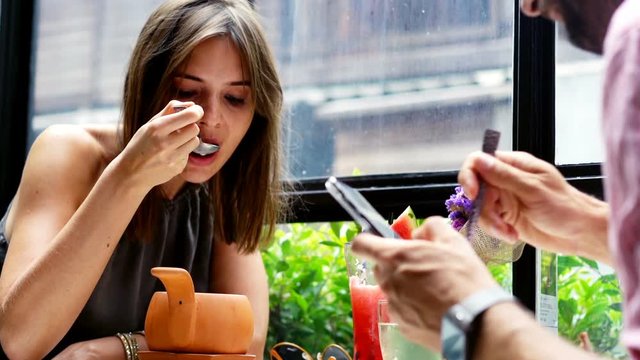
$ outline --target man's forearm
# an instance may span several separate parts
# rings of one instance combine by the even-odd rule
[[[584,207],[589,209],[585,217],[585,229],[588,229],[587,234],[583,239],[578,239],[577,244],[576,255],[587,257],[607,264],[612,266],[613,262],[607,242],[610,213],[610,209],[609,204],[585,194],[584,195],[587,199],[588,206]]]
[[[531,314],[515,303],[502,303],[492,307],[485,312],[480,325],[480,329],[473,358],[477,360],[510,360],[514,359],[525,360],[546,360],[553,359],[592,360],[601,359],[594,354],[586,352],[567,342],[543,327],[539,326]]]

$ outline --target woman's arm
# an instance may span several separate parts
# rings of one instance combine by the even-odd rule
[[[119,360],[126,359],[126,353],[122,341],[116,335],[76,343],[69,346],[53,358],[56,360],[77,359],[89,360],[89,359],[112,360]],[[148,350],[144,336],[139,334],[133,334],[138,344],[138,350],[143,351]]]
[[[104,157],[104,150],[95,139],[82,129],[70,126],[56,126],[44,132],[35,142],[28,158],[19,189],[10,213],[7,231],[10,244],[0,279],[0,342],[7,356],[19,358],[40,358],[49,352],[67,332],[86,303],[129,222],[144,197],[152,187],[167,181],[183,171],[189,153],[198,145],[196,121],[203,115],[200,106],[190,106],[188,110],[173,115],[171,107],[181,103],[171,102],[161,113],[138,130],[125,149],[112,161]]]
[[[129,183],[126,175],[114,162],[101,173],[100,153],[94,142],[81,129],[68,126],[58,126],[46,131],[35,142],[28,158],[21,183],[11,211],[11,222],[7,235],[11,242],[0,279],[0,340],[8,357],[40,358],[50,351],[66,333],[86,303],[120,238],[146,192]]]
[[[269,304],[268,281],[260,252],[256,251],[248,255],[239,254],[235,245],[228,245],[216,240],[214,252],[212,284],[214,292],[242,294],[248,296],[252,306],[254,318],[254,334],[253,341],[249,349],[249,354],[255,354],[257,360],[262,360],[268,328],[269,316]]]

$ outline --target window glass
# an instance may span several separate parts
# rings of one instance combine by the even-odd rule
[[[145,20],[161,2],[160,0],[138,0],[134,1],[118,0],[103,1],[99,0],[42,0],[37,2],[39,17],[37,26],[34,113],[30,136],[31,140],[47,126],[58,123],[115,123],[118,119],[126,66],[136,38]]]
[[[373,174],[456,169],[469,152],[480,148],[483,129],[490,127],[503,131],[502,148],[511,148],[513,27],[514,2],[510,0],[415,0],[325,1],[264,0],[255,2],[274,48],[285,89],[285,139],[291,163],[291,174],[297,178],[358,173]],[[40,16],[37,37],[35,95],[31,140],[47,126],[55,123],[114,122],[118,119],[124,72],[135,39],[145,19],[161,1],[42,0],[38,2]]]
[[[603,64],[603,60],[598,56],[581,50],[570,44],[563,26],[559,26],[557,31],[556,54],[556,164],[573,164],[595,162],[600,162],[604,160],[604,149],[601,134],[601,101],[602,92],[601,88]]]
[[[257,2],[276,50],[285,87],[288,131],[287,146],[293,159],[291,172],[297,178],[358,173],[369,174],[430,171],[457,168],[469,152],[480,148],[483,130],[489,127],[503,131],[502,148],[511,148],[513,27],[514,2],[510,0],[415,0],[325,1],[263,0]]]

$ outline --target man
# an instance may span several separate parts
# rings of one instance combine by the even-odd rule
[[[570,39],[575,45],[590,51],[604,54],[606,62],[603,107],[603,126],[606,147],[605,188],[607,204],[580,192],[568,184],[554,167],[526,153],[514,152],[498,152],[495,158],[481,153],[474,153],[467,158],[459,174],[459,180],[470,197],[477,197],[479,177],[488,184],[480,225],[492,235],[509,240],[520,239],[546,250],[590,257],[615,266],[623,289],[625,325],[623,339],[633,359],[640,359],[640,241],[637,237],[640,232],[640,0],[522,0],[521,9],[527,16],[542,16],[565,23]],[[596,359],[596,355],[579,349],[539,326],[528,312],[501,294],[487,270],[466,241],[443,218],[430,218],[412,235],[425,241],[400,242],[365,234],[359,235],[352,246],[355,252],[376,262],[375,272],[380,285],[389,299],[391,311],[400,324],[401,330],[411,338],[433,348],[440,348],[456,357],[448,332],[457,325],[467,340],[466,357],[476,359]]]

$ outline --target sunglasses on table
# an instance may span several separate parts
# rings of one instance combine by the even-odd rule
[[[311,354],[297,344],[286,342],[282,342],[272,346],[270,353],[270,360],[316,360],[311,355]],[[318,354],[317,360],[353,360],[346,350],[337,344],[331,344],[324,349],[323,352]]]

